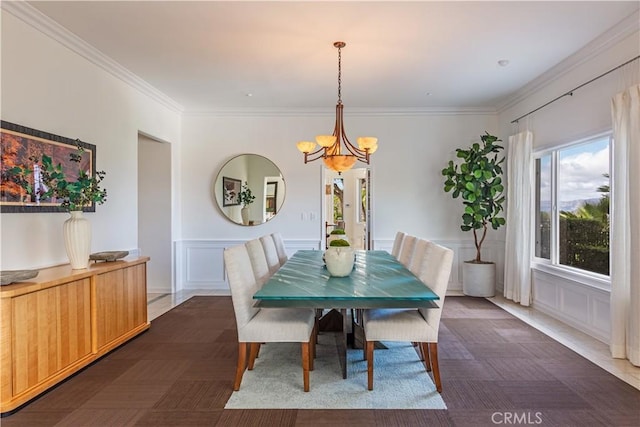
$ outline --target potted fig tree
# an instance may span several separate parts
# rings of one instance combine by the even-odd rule
[[[465,295],[484,297],[495,296],[495,263],[482,258],[481,250],[489,227],[495,230],[506,223],[502,215],[505,198],[503,194],[504,188],[501,175],[504,158],[501,154],[503,147],[497,143],[502,141],[496,137],[486,132],[481,137],[481,141],[473,143],[468,149],[456,149],[456,157],[459,161],[450,160],[441,173],[445,177],[444,192],[452,192],[452,198],[461,198],[464,208],[461,227],[461,231],[472,231],[476,250],[476,258],[464,262],[463,269],[463,291]]]

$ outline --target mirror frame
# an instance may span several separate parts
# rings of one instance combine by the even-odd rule
[[[236,225],[249,226],[255,226],[263,224],[271,220],[282,210],[286,194],[286,183],[280,168],[270,159],[262,155],[251,153],[243,153],[232,157],[223,164],[218,171],[212,183],[212,197],[220,212],[225,218]],[[240,193],[245,182],[249,182],[249,188],[255,198],[246,211],[246,218],[243,218],[243,206],[240,201]],[[258,170],[261,166],[266,170],[263,175],[251,176],[252,171]],[[267,186],[275,184],[274,196],[267,196]],[[230,192],[224,197],[224,182],[231,185]],[[251,161],[259,163],[250,166]],[[272,167],[273,173],[269,171]]]

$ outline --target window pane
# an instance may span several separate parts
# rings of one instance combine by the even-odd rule
[[[363,178],[358,179],[359,193],[358,191],[360,204],[358,223],[359,222],[361,223],[366,222],[366,212],[367,208],[366,204],[367,200],[367,191],[366,180],[367,179]]]
[[[551,237],[551,213],[552,203],[551,180],[551,155],[547,155],[536,160],[536,212],[535,210],[536,231],[535,240],[536,238],[535,256],[541,258],[550,259]]]
[[[608,137],[558,151],[558,208],[560,212],[559,225],[559,263],[609,276],[609,139]]]
[[[337,224],[338,222],[343,220],[344,199],[343,195],[344,185],[344,178],[334,178],[333,183],[333,218],[334,224]]]

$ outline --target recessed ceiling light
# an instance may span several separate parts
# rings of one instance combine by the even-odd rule
[[[509,60],[505,59],[501,59],[503,60],[498,60],[498,65],[502,67],[505,67],[509,65]]]
[[[251,97],[254,95],[251,93],[246,93],[245,96],[247,97]]]
[[[430,96],[433,94],[430,92],[426,92],[425,94],[426,96]]]

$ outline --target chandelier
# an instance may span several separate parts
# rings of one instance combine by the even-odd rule
[[[338,41],[333,44],[338,50],[338,99],[336,107],[336,119],[334,129],[332,135],[320,135],[316,136],[316,142],[310,141],[301,141],[297,143],[297,147],[304,155],[304,160],[305,164],[322,158],[326,167],[339,173],[351,169],[357,160],[364,163],[369,164],[371,154],[377,150],[377,138],[373,137],[357,137],[357,147],[352,144],[348,139],[345,133],[343,119],[343,105],[341,99],[341,49],[346,46],[345,42]],[[316,151],[312,151],[316,148],[316,143],[320,146]]]

